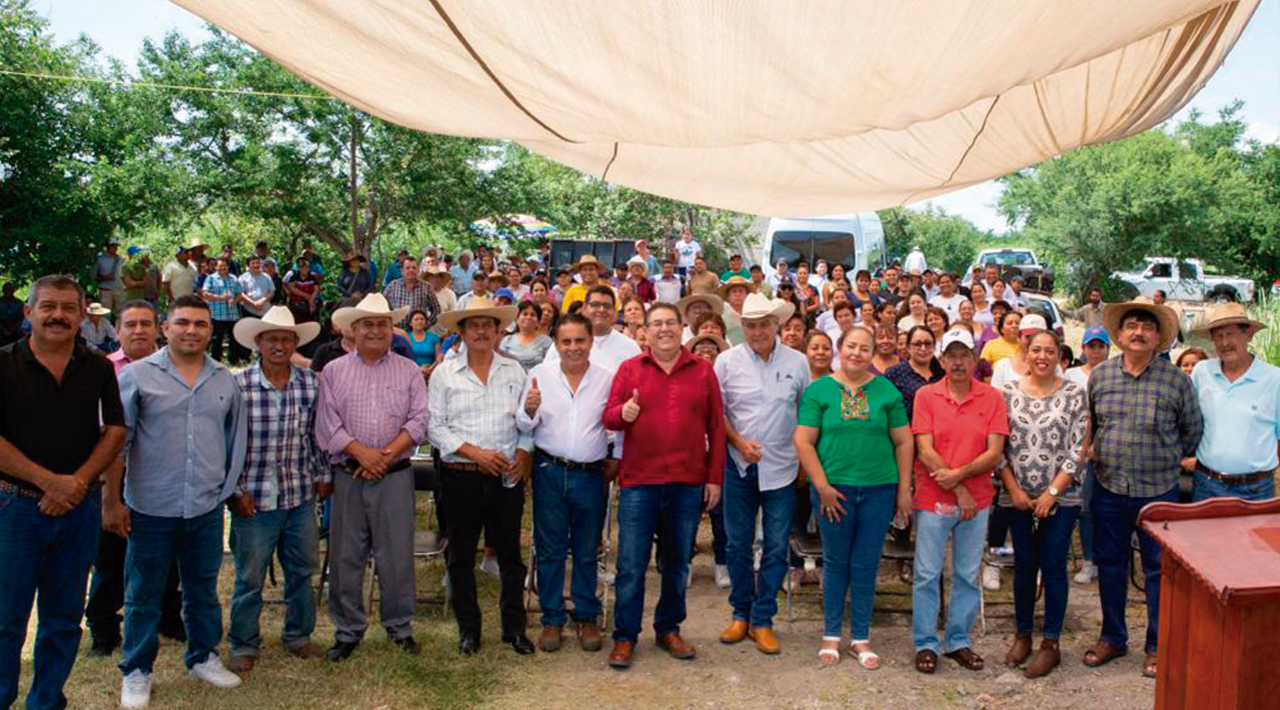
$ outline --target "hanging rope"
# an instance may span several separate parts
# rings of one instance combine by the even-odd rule
[[[140,81],[130,81],[93,77],[40,73],[9,70],[0,68],[0,75],[60,81],[96,83],[122,86],[126,88],[152,88],[238,95],[332,101],[337,100],[330,96],[285,92],[272,92],[247,89],[229,89]]]

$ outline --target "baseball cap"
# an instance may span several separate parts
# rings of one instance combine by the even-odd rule
[[[1043,316],[1036,314],[1030,314],[1023,317],[1020,323],[1020,332],[1025,333],[1031,331],[1048,330],[1048,326]]]
[[[1111,343],[1107,330],[1101,326],[1093,326],[1085,329],[1082,341],[1082,346],[1097,341],[1109,346]]]
[[[500,298],[506,298],[512,304],[516,303],[516,298],[514,292],[508,288],[504,287],[496,290],[494,294],[495,299]]]
[[[968,349],[972,351],[975,346],[972,334],[966,330],[962,329],[954,329],[946,332],[942,339],[941,352],[945,353],[953,344],[959,343],[963,345]]]
[[[146,250],[146,246],[139,246],[135,245],[127,248],[126,252],[129,257],[132,257]]]

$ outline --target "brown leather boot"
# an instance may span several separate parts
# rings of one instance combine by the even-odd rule
[[[1006,655],[1005,664],[1011,667],[1017,667],[1023,664],[1031,654],[1032,646],[1032,638],[1030,633],[1016,633],[1012,644]]]
[[[581,621],[577,623],[577,631],[580,644],[583,651],[590,652],[597,652],[601,650],[603,642],[602,638],[598,625],[593,622]]]
[[[616,669],[626,669],[631,667],[635,648],[635,643],[630,641],[615,641],[608,659],[608,665]]]
[[[664,634],[657,639],[656,644],[659,648],[665,650],[674,658],[682,660],[690,660],[696,657],[696,651],[694,647],[682,638],[678,631],[672,631]]]
[[[560,626],[544,626],[538,641],[538,645],[539,649],[545,652],[554,652],[560,650],[562,643],[562,636],[563,628]]]
[[[723,631],[719,637],[720,642],[724,644],[735,644],[744,640],[748,634],[748,623],[742,620],[734,619],[728,627]]]
[[[750,629],[749,634],[759,651],[768,655],[775,655],[781,652],[781,646],[779,641],[773,631],[771,627],[759,627]]]
[[[1039,648],[1024,670],[1026,678],[1039,678],[1047,675],[1060,664],[1061,658],[1058,640],[1043,639]]]

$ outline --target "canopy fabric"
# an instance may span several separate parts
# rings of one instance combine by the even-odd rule
[[[1184,106],[1218,68],[1261,0],[1028,0],[1024,2],[908,0],[657,0],[642,2],[615,0],[173,0],[227,30],[314,84],[364,111],[409,127],[438,133],[514,140],[545,156],[613,182],[685,201],[773,216],[848,213],[908,203],[1000,176],[1085,144],[1117,139],[1153,127]]]

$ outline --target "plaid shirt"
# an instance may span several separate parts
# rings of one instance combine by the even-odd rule
[[[315,482],[329,482],[332,474],[320,452],[314,435],[318,382],[316,374],[307,369],[292,367],[289,381],[283,391],[277,390],[262,374],[260,364],[255,364],[235,376],[243,401],[248,423],[248,444],[243,471],[236,489],[237,494],[252,494],[258,510],[283,510],[295,508],[313,498]]]
[[[1194,455],[1202,435],[1203,421],[1196,393],[1190,379],[1169,361],[1155,357],[1143,372],[1136,377],[1124,371],[1122,355],[1098,365],[1091,373],[1087,389],[1090,414],[1092,418],[1095,471],[1098,483],[1113,493],[1138,497],[1151,497],[1167,492],[1178,484],[1181,459]]]
[[[390,282],[383,288],[383,294],[392,310],[408,306],[411,312],[416,309],[420,309],[426,312],[428,319],[427,329],[434,327],[438,316],[441,311],[439,301],[430,285],[420,281],[416,288],[410,289],[406,286],[405,281],[401,278]],[[404,326],[407,322],[408,314],[406,318],[396,325]]]
[[[242,293],[243,289],[235,276],[230,274],[224,279],[215,273],[207,276],[201,289],[209,294],[221,296],[228,295],[236,296]],[[221,321],[237,321],[240,317],[239,307],[235,301],[227,302],[211,300],[207,302],[210,307],[212,320]]]

